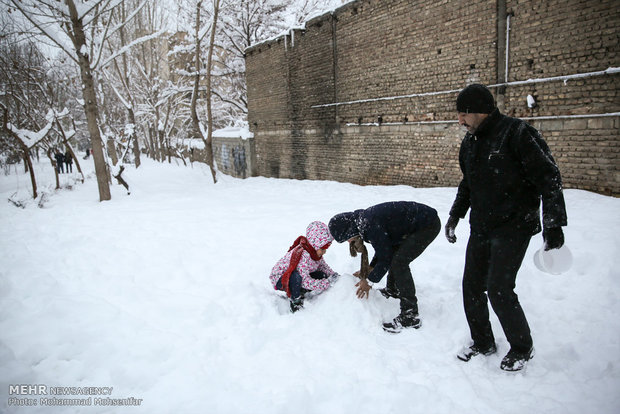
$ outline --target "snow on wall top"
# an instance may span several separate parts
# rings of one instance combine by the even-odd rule
[[[319,21],[325,19],[329,16],[335,14],[339,10],[358,0],[351,0],[331,9],[319,12],[309,15],[307,19],[299,26],[292,26],[285,30],[279,34],[263,40],[250,45],[244,51],[245,53],[262,45],[266,45],[270,43],[274,42],[284,37],[288,36],[294,31],[302,31],[306,30],[306,25],[311,22],[315,21]]]

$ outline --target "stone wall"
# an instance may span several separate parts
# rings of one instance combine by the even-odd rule
[[[620,66],[620,12],[614,0],[587,1],[569,0],[442,1],[358,0],[308,22],[304,30],[295,30],[282,37],[253,46],[246,51],[246,69],[250,128],[255,138],[257,175],[272,177],[333,180],[363,184],[408,184],[414,186],[456,186],[461,178],[457,158],[463,133],[456,123],[454,101],[459,90],[471,82],[490,84],[502,112],[524,118],[541,130],[560,166],[566,186],[620,196],[620,73],[615,69],[593,74]],[[526,95],[536,98],[537,108],[528,108]]]
[[[219,137],[213,136],[213,153],[214,159],[217,164],[218,170],[225,174],[239,178],[246,178],[255,175],[255,166],[256,162],[255,157],[254,141],[253,138],[229,137]]]
[[[219,171],[227,175],[238,178],[245,178],[257,175],[256,166],[256,152],[253,138],[247,136],[247,134],[240,134],[236,136],[228,134],[219,134],[221,130],[216,130],[212,138],[213,159]],[[200,138],[193,140],[186,140],[182,146],[171,152],[174,156],[182,155],[183,159],[187,159],[191,162],[197,162],[206,163],[207,156],[204,144]]]

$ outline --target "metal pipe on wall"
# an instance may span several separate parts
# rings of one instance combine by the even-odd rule
[[[506,76],[506,65],[504,63],[506,56],[506,19],[507,13],[506,0],[497,0],[496,29],[496,45],[497,49],[496,60],[496,83],[504,83]],[[496,103],[499,109],[502,111],[504,110],[504,103],[505,87],[501,87],[497,89],[496,98]]]
[[[509,62],[510,40],[510,22],[512,14],[513,13],[508,13],[506,17],[506,34],[505,67],[505,71],[504,76],[505,74],[504,82],[508,84]]]

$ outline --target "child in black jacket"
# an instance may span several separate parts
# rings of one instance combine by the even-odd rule
[[[357,236],[372,245],[375,255],[370,264],[372,269],[366,280],[362,279],[358,284],[358,296],[363,297],[369,290],[373,283],[377,283],[388,273],[387,287],[381,292],[385,296],[400,298],[401,313],[391,322],[383,324],[384,329],[389,332],[399,333],[403,328],[418,328],[422,325],[419,316],[415,287],[409,264],[421,254],[436,237],[442,227],[435,209],[420,203],[403,201],[380,203],[367,209],[337,214],[330,220],[329,229],[335,240],[340,243],[346,241],[353,242]]]

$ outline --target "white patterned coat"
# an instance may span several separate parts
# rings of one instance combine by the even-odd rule
[[[322,258],[317,261],[313,260],[309,253],[303,249],[301,258],[296,268],[302,278],[302,288],[318,292],[322,292],[330,287],[330,282],[327,278],[323,279],[315,279],[309,274],[316,271],[323,271],[328,277],[336,274]],[[311,245],[316,250],[333,241],[327,225],[319,221],[314,221],[307,226],[306,233],[306,237]],[[294,249],[292,249],[276,263],[271,272],[270,279],[274,288],[279,280],[289,267],[291,257]]]

